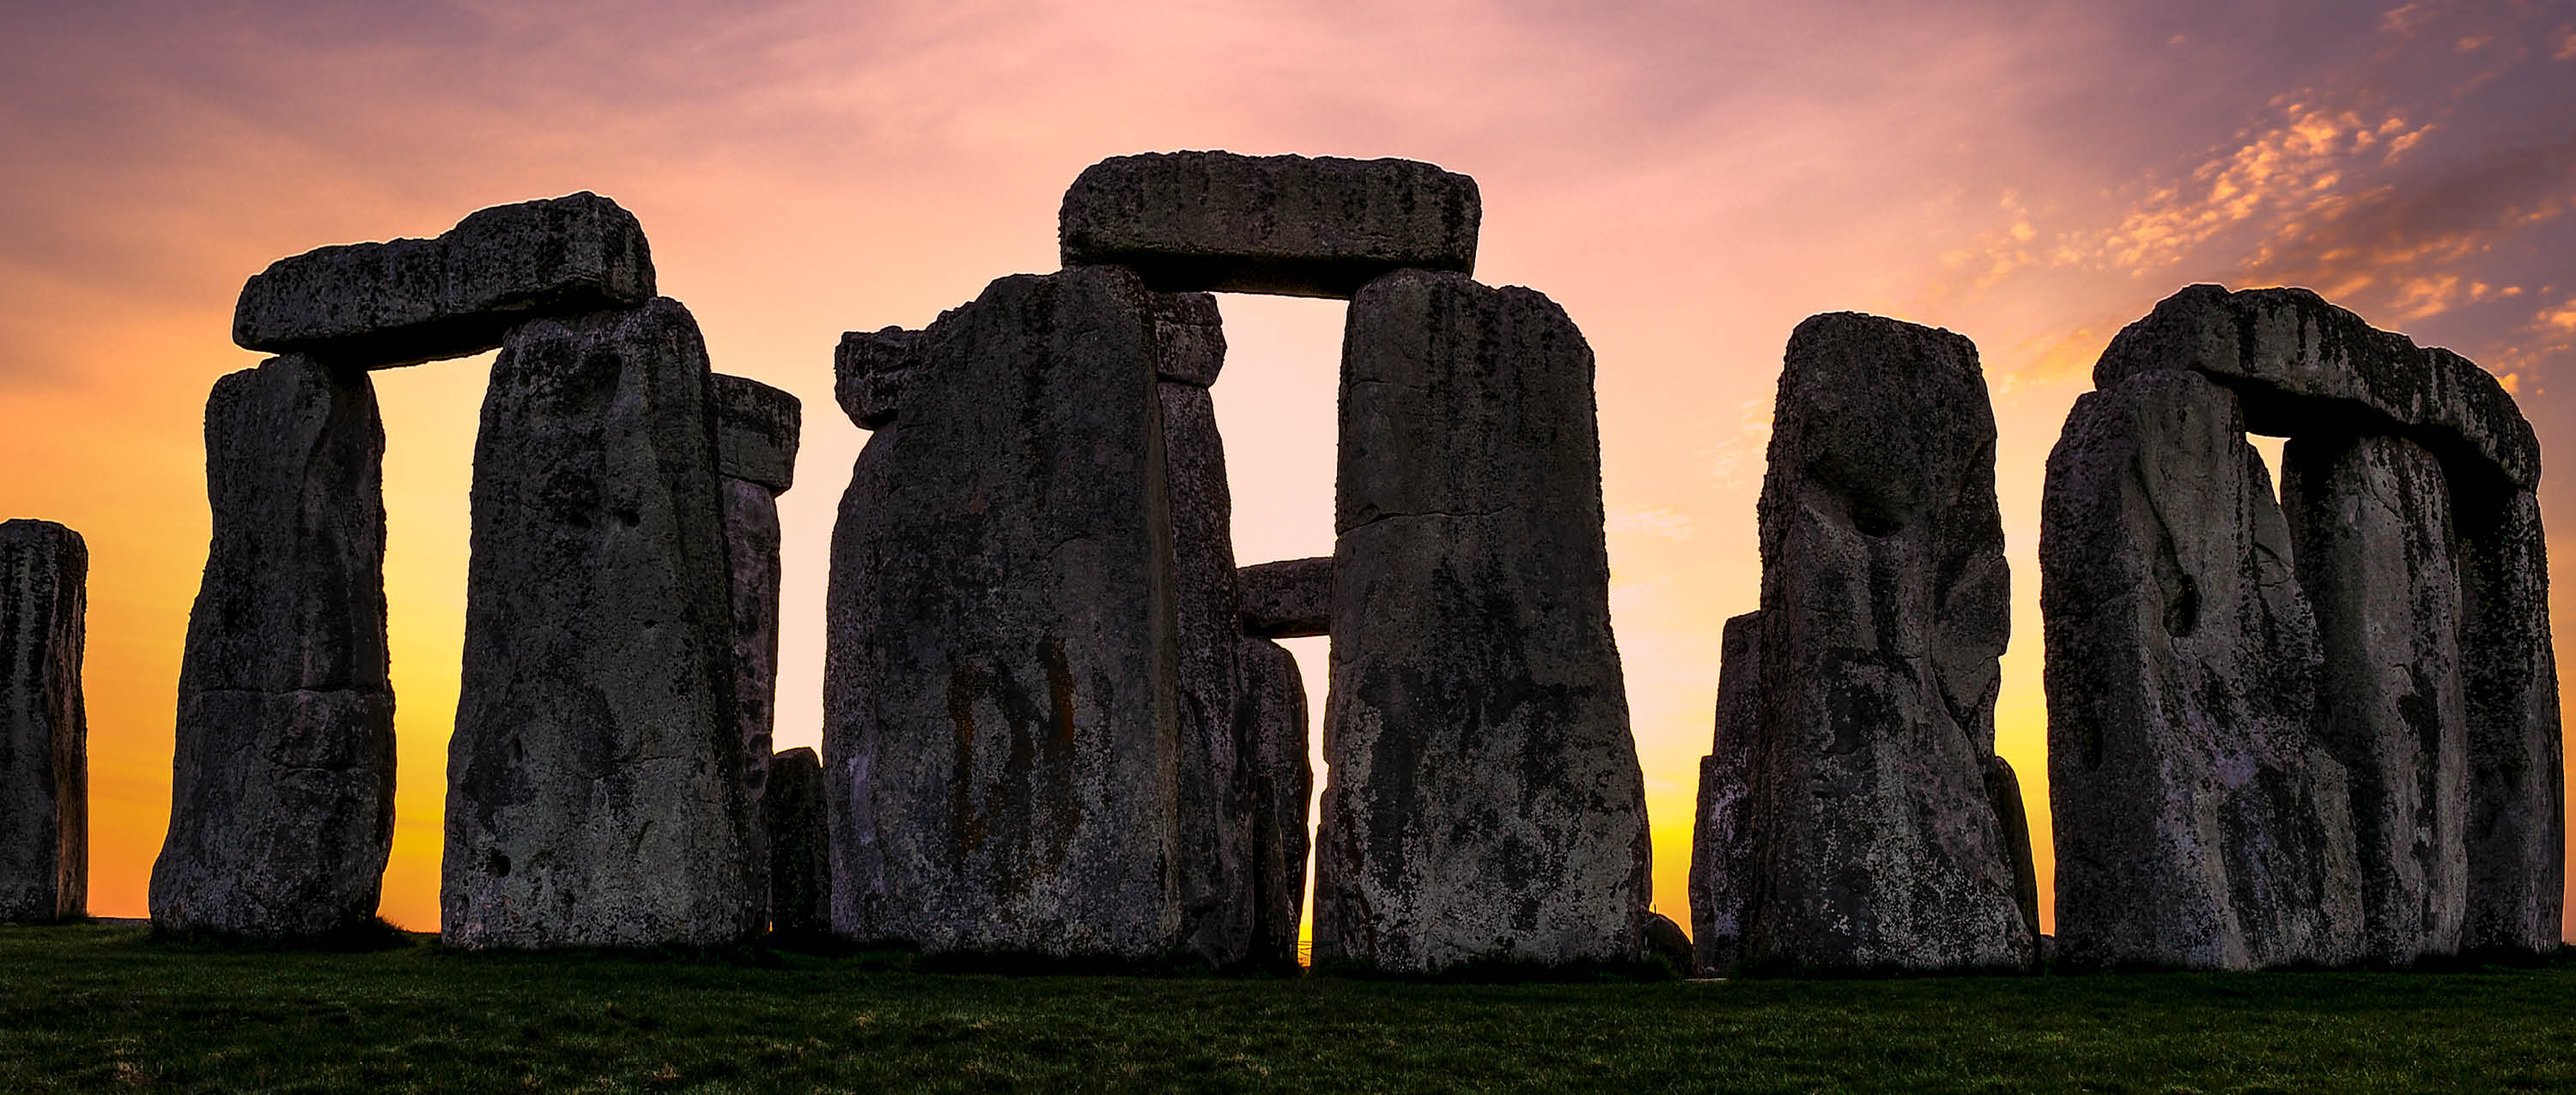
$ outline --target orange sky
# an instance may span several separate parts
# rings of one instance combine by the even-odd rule
[[[2549,387],[2576,354],[2576,12],[2547,2],[2221,4],[1713,4],[1420,3],[544,5],[541,12],[491,0],[409,5],[98,3],[0,11],[0,148],[0,515],[63,520],[89,538],[94,913],[137,917],[166,820],[177,658],[207,541],[199,414],[214,378],[257,361],[226,338],[240,281],[275,258],[328,243],[436,233],[473,208],[588,188],[612,195],[644,221],[666,292],[698,315],[717,366],[797,392],[809,411],[796,489],[782,499],[786,560],[779,743],[819,739],[823,569],[833,507],[863,435],[832,407],[829,356],[841,330],[922,324],[1004,273],[1054,270],[1056,201],[1080,167],[1109,154],[1179,148],[1423,158],[1478,177],[1487,204],[1478,278],[1539,288],[1567,307],[1597,350],[1615,616],[1654,823],[1658,907],[1682,921],[1695,760],[1708,749],[1720,623],[1758,601],[1753,514],[1781,345],[1805,314],[1852,308],[1953,328],[1979,343],[2000,422],[1999,483],[2018,597],[1999,717],[2001,750],[2021,773],[2049,882],[2035,547],[2042,462],[2098,351],[2117,328],[2184,283],[2309,284],[2383,326],[2459,350],[2507,377],[2552,454],[2576,427]],[[388,437],[389,579],[402,768],[385,914],[403,927],[433,929],[445,749],[459,666],[471,439],[488,357],[378,373]],[[1231,357],[1215,393],[1231,462],[1242,561],[1329,553],[1338,303],[1226,296]],[[2576,514],[2557,476],[2541,487],[2549,514]],[[1320,686],[1323,640],[1291,643]]]

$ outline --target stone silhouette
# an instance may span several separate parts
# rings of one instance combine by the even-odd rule
[[[1730,618],[1724,625],[1712,752],[1701,760],[1689,885],[1694,963],[1699,972],[1723,974],[1742,959],[1746,917],[1750,907],[1753,846],[1746,826],[1752,790],[1751,756],[1760,729],[1761,614],[1757,611]]]
[[[50,522],[17,518],[0,523],[0,923],[45,922],[85,915],[87,872],[86,723],[82,677],[88,557],[85,541],[72,529]]]
[[[1853,312],[1808,318],[1789,338],[1759,511],[1763,577],[1749,741],[1725,744],[1719,767],[1744,766],[1741,960],[1806,967],[1947,969],[2020,968],[2034,961],[2035,930],[2022,906],[2014,846],[1987,786],[1995,759],[1993,713],[2009,626],[2009,580],[1993,477],[1995,427],[1974,345],[1954,333]]]
[[[1297,946],[1304,905],[1305,869],[1309,851],[1309,808],[1312,775],[1308,759],[1308,710],[1302,677],[1292,654],[1274,642],[1246,636],[1237,649],[1239,738],[1249,786],[1250,836],[1248,854],[1254,916],[1251,961],[1258,968],[1293,972],[1299,965]]]
[[[1331,623],[1331,601],[1333,586],[1332,558],[1324,557],[1266,563],[1241,568],[1237,574],[1243,628],[1247,634],[1267,638],[1309,637],[1329,634]]]
[[[719,944],[749,937],[758,920],[736,695],[725,527],[708,361],[695,322],[678,303],[660,298],[639,308],[529,321],[511,331],[493,368],[477,443],[463,679],[451,755],[441,898],[443,939],[468,949]]]
[[[1325,735],[1330,768],[1318,838],[1315,961],[1425,973],[1475,962],[1626,963],[1644,959],[1649,860],[1642,787],[1609,620],[1591,351],[1560,307],[1530,289],[1485,287],[1459,274],[1404,270],[1371,281],[1351,302],[1343,351],[1333,604],[1334,659]]]
[[[712,373],[709,394],[716,425],[716,450],[723,502],[731,616],[735,716],[743,764],[745,809],[752,820],[746,852],[755,874],[751,884],[756,904],[766,901],[768,856],[762,802],[770,766],[775,715],[781,563],[777,496],[791,487],[801,421],[801,403],[790,393],[741,377]]]
[[[768,765],[769,780],[762,802],[767,868],[768,929],[775,935],[792,938],[813,938],[829,935],[830,854],[826,836],[823,778],[820,759],[811,748],[800,747],[776,753]]]
[[[386,529],[381,482],[383,433],[372,385],[364,372],[290,354],[220,379],[209,398],[204,425],[212,535],[181,665],[170,827],[151,879],[150,908],[155,926],[178,932],[275,939],[326,936],[362,927],[375,916],[392,835],[396,759],[382,573]]]

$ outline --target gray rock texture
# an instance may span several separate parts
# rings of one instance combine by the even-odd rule
[[[1162,381],[1206,388],[1213,385],[1222,369],[1227,348],[1217,298],[1207,293],[1188,292],[1184,293],[1157,293],[1151,298],[1157,345],[1157,375]]]
[[[1318,840],[1315,962],[1423,973],[1481,961],[1555,965],[1643,960],[1649,884],[1649,835],[1618,657],[1610,628],[1591,349],[1555,303],[1528,289],[1485,287],[1461,275],[1403,270],[1369,283],[1349,306],[1341,381],[1332,677],[1324,740],[1330,767]]]
[[[85,541],[70,528],[47,521],[16,519],[0,523],[0,923],[42,922],[84,916],[87,875],[86,723],[82,678],[88,557]]]
[[[761,805],[767,858],[769,929],[774,935],[811,938],[830,934],[829,899],[830,864],[821,763],[813,749],[800,747],[775,753],[768,766],[769,784]]]
[[[2307,289],[2287,288],[2238,291],[2205,284],[2183,288],[2116,336],[2093,370],[2096,387],[2106,389],[2131,375],[2160,370],[2197,370],[2237,392],[2249,430],[2274,436],[2406,432],[2447,462],[2474,462],[2524,489],[2538,482],[2541,460],[2535,433],[2500,384],[2482,369],[2447,350],[2420,348],[2403,335],[2380,331]]]
[[[1678,923],[1659,913],[1649,913],[1645,932],[1649,952],[1669,965],[1672,970],[1688,977],[1696,966],[1693,942]]]
[[[1277,643],[1246,637],[1237,650],[1239,735],[1249,783],[1252,820],[1249,853],[1255,915],[1252,961],[1258,968],[1293,973],[1298,967],[1299,928],[1305,905],[1305,872],[1310,843],[1309,809],[1312,778],[1308,757],[1308,711],[1302,677],[1293,655]]]
[[[736,697],[725,524],[707,356],[694,319],[676,302],[660,298],[639,308],[533,321],[512,331],[493,367],[476,447],[463,680],[450,754],[441,901],[443,941],[464,948],[628,947],[723,944],[752,936],[759,918]]]
[[[898,418],[877,429],[860,455],[835,529],[828,624],[825,724],[835,931],[855,938],[905,942],[931,954],[971,952],[1144,959],[1182,952],[1179,642],[1151,301],[1133,272],[1089,266],[1049,276],[1007,276],[921,333],[921,356]]]
[[[2500,498],[2455,497],[2460,530],[2464,624],[2460,645],[2464,658],[2468,732],[2467,902],[2462,943],[2466,949],[2550,953],[2559,946],[2565,884],[2565,821],[2560,703],[2549,618],[2546,544],[2538,502],[2531,491],[2509,491]]]
[[[2293,439],[2284,447],[2282,495],[2300,584],[2315,612],[2321,658],[2320,703],[2316,724],[2324,744],[2347,771],[2361,887],[2366,958],[2398,965],[2457,952],[2466,907],[2466,717],[2460,646],[2461,594],[2449,493],[2442,467],[2426,449],[2403,438],[2380,436]]]
[[[747,378],[713,373],[710,392],[717,426],[717,453],[719,473],[725,477],[747,481],[767,488],[774,496],[791,488],[801,426],[801,402],[791,393]]]
[[[1237,574],[1242,627],[1246,634],[1267,638],[1324,636],[1330,632],[1333,583],[1333,560],[1330,556],[1266,563],[1241,568]]]
[[[800,403],[790,393],[740,377],[714,373],[710,378],[728,564],[736,722],[741,749],[746,811],[755,822],[762,817],[762,799],[768,776],[775,718],[780,584],[782,575],[776,496],[790,487],[800,424]],[[766,890],[766,827],[752,824],[746,851],[755,873],[752,886],[756,902]]]
[[[1280,155],[1261,157],[1206,151],[1131,155],[1102,160],[1083,171],[1066,193],[1059,217],[1063,264],[1115,263],[1133,267],[1155,290],[1249,292],[1347,299],[1375,276],[1405,268],[1472,273],[1482,204],[1474,179],[1417,161]]]
[[[506,330],[527,318],[642,303],[654,297],[655,278],[647,244],[637,219],[608,198],[585,193],[478,210],[436,239],[336,245],[280,260],[246,283],[237,304],[233,333],[237,345],[258,351],[305,354],[334,365],[379,368],[474,354],[498,347]]]
[[[364,372],[289,355],[219,379],[208,400],[204,427],[213,535],[181,662],[170,826],[151,880],[149,904],[155,926],[176,932],[264,938],[317,937],[362,927],[375,915],[392,835],[396,760],[382,571],[385,531],[381,479],[383,432],[371,383]]]
[[[1761,618],[1759,611],[1733,617],[1724,624],[1712,753],[1701,760],[1696,807],[1689,892],[1693,923],[1694,959],[1698,972],[1722,976],[1742,958],[1745,923],[1752,895],[1752,839],[1746,824],[1750,805],[1752,748],[1757,739],[1761,713],[1760,662]]]
[[[2313,732],[2320,664],[2314,615],[2295,578],[2291,539],[2260,456],[2247,443],[2235,396],[2194,372],[2143,373],[2079,399],[2046,469],[2040,548],[2056,865],[2058,957],[2075,966],[2170,966],[2232,969],[2355,960],[2363,949],[2360,885],[2346,774]]]
[[[1805,968],[2012,969],[2032,962],[2032,931],[2018,904],[2012,847],[1986,786],[1994,739],[1993,710],[2009,628],[2009,578],[1993,484],[1995,426],[1974,344],[1950,332],[1852,312],[1811,316],[1789,338],[1759,509],[1763,567],[1758,714],[1746,764],[1751,775],[1746,826],[1753,842],[1743,958]]]
[[[2015,769],[2000,756],[1990,756],[1985,759],[1985,784],[1989,801],[2001,827],[2013,875],[2015,903],[2029,929],[2036,962],[2046,960],[2038,953],[2040,920],[2034,853],[2025,803]]]
[[[835,399],[855,424],[874,431],[893,421],[922,349],[921,331],[889,326],[874,332],[847,332],[835,352]]]

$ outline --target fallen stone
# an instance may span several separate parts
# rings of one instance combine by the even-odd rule
[[[846,332],[835,353],[835,399],[855,424],[874,431],[893,421],[924,348],[920,340],[923,332],[890,326],[874,332]]]
[[[2315,611],[2321,657],[2319,730],[2323,744],[2347,770],[2360,877],[2365,958],[2396,965],[2457,953],[2466,904],[2466,718],[2460,648],[2461,594],[2449,493],[2442,467],[2426,449],[2405,439],[2383,435],[2352,438],[2292,438],[2284,448],[2282,498],[2301,587]]]
[[[1749,751],[1752,898],[1743,928],[1745,960],[1822,968],[1982,969],[2027,967],[2032,959],[2032,928],[2019,905],[2011,842],[1987,790],[2000,662],[2009,632],[2009,578],[1994,487],[1995,425],[1974,345],[1954,333],[1856,313],[1829,313],[1801,322],[1786,349],[1759,513],[1763,571],[1758,718]]]
[[[2080,398],[2048,463],[2041,524],[2042,608],[2046,631],[2050,785],[2055,828],[2058,957],[2075,967],[2150,966],[2230,969],[2351,962],[2363,950],[2361,893],[2346,774],[2311,730],[2320,671],[2315,619],[2293,573],[2293,545],[2260,456],[2247,443],[2235,396],[2194,372],[2144,373]]]
[[[2460,647],[2464,655],[2468,769],[2467,894],[2462,945],[2465,950],[2550,954],[2559,947],[2565,886],[2565,828],[2561,715],[2550,621],[2545,533],[2535,493],[2520,489],[2496,498],[2456,497],[2464,612]]]
[[[301,353],[338,366],[377,369],[474,354],[498,347],[509,328],[532,317],[573,314],[599,308],[639,304],[654,298],[655,280],[648,247],[637,219],[608,198],[585,192],[480,210],[437,238],[331,246],[278,261],[246,283],[237,304],[233,339],[243,348],[274,353]]]
[[[1426,163],[1395,159],[1360,160],[1287,155],[1259,157],[1209,151],[1144,154],[1109,158],[1084,170],[1066,193],[1059,217],[1064,266],[1119,264],[1135,268],[1151,288],[1162,292],[1231,291],[1348,299],[1373,278],[1403,268],[1472,273],[1482,205],[1474,179]]]
[[[1609,623],[1592,353],[1569,317],[1539,292],[1482,286],[1461,275],[1403,270],[1369,283],[1350,305],[1341,378],[1333,669],[1324,740],[1330,765],[1318,840],[1315,962],[1423,973],[1479,962],[1558,965],[1635,962],[1645,957],[1649,859],[1642,781],[1629,728],[1622,674]]]
[[[28,923],[77,918],[85,915],[87,871],[86,723],[82,677],[88,552],[78,532],[51,522],[17,519],[0,523],[0,923]]]
[[[1293,655],[1277,643],[1247,637],[1239,642],[1236,659],[1239,676],[1237,700],[1252,816],[1249,856],[1255,913],[1251,961],[1257,968],[1292,973],[1299,967],[1298,944],[1309,843],[1309,808],[1312,777],[1308,757],[1308,711],[1302,678]]]
[[[2537,483],[2541,468],[2537,436],[2500,383],[2476,365],[2446,350],[2419,348],[2406,336],[2382,331],[2303,288],[2234,291],[2207,284],[2191,286],[2169,297],[2114,338],[2094,370],[2096,388],[2108,389],[2129,376],[2159,370],[2194,370],[2236,391],[2249,431],[2284,436],[2404,432],[2462,472],[2473,466],[2525,489]]]
[[[800,747],[776,753],[768,765],[770,779],[762,804],[768,871],[768,924],[773,935],[794,938],[815,938],[830,934],[829,905],[830,858],[824,816],[824,794],[820,761],[813,749]]]
[[[204,428],[213,534],[181,661],[170,825],[149,886],[152,921],[167,932],[274,939],[312,938],[362,929],[375,917],[393,832],[396,759],[382,570],[385,522],[381,482],[383,431],[371,383],[364,372],[289,355],[219,379],[208,401]]]
[[[825,711],[835,932],[859,939],[902,942],[928,953],[1025,953],[1063,958],[1158,959],[1182,952],[1178,812],[1181,745],[1177,620],[1150,300],[1133,272],[1092,266],[1051,275],[1004,277],[922,334],[923,356],[898,418],[877,429],[860,455],[833,535]]]
[[[1658,913],[1649,913],[1646,925],[1646,939],[1649,953],[1669,964],[1675,973],[1688,977],[1695,966],[1693,942],[1676,922]]]
[[[1761,618],[1758,611],[1732,617],[1724,624],[1712,753],[1701,760],[1689,886],[1696,972],[1713,977],[1727,973],[1742,957],[1745,920],[1751,901],[1753,836],[1746,828],[1751,788],[1751,759],[1760,724]]]
[[[1177,613],[1180,730],[1178,820],[1182,852],[1179,868],[1186,944],[1199,959],[1219,969],[1240,966],[1252,957],[1256,914],[1252,880],[1250,788],[1238,747],[1236,652],[1241,639],[1230,534],[1232,506],[1211,394],[1203,387],[1166,380],[1158,383],[1165,456],[1165,480]]]
[[[1244,567],[1236,572],[1241,601],[1241,626],[1246,634],[1264,638],[1312,637],[1330,634],[1333,579],[1331,556],[1266,563]]]
[[[791,489],[801,424],[801,402],[789,392],[742,377],[714,373],[710,390],[716,422],[718,469],[723,476],[758,484],[774,495]]]
[[[464,949],[718,945],[751,937],[759,919],[736,696],[724,507],[710,415],[710,368],[694,319],[676,302],[661,298],[636,309],[532,321],[512,331],[493,367],[477,443],[460,706],[451,743],[441,899],[443,942]]]

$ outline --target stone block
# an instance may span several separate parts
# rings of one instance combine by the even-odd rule
[[[1258,968],[1293,973],[1298,967],[1299,926],[1305,906],[1305,874],[1310,842],[1309,810],[1312,775],[1308,758],[1308,711],[1302,678],[1293,655],[1277,643],[1244,637],[1237,650],[1240,739],[1249,776],[1252,819],[1249,853],[1255,912],[1252,960]]]
[[[1331,556],[1266,563],[1244,567],[1236,573],[1241,602],[1241,626],[1246,634],[1264,638],[1311,637],[1330,634],[1333,581]]]
[[[813,749],[800,747],[776,753],[767,766],[770,776],[762,807],[768,870],[768,923],[772,935],[808,939],[829,935],[830,858],[825,819],[821,762]]]
[[[2560,945],[2565,887],[2564,743],[2550,619],[2546,538],[2535,493],[2523,489],[2494,498],[2457,497],[2464,621],[2460,647],[2464,654],[2468,760],[2467,887],[2463,948],[2477,952],[2553,953]]]
[[[846,332],[835,353],[835,399],[855,424],[874,431],[893,421],[924,348],[920,331],[888,326],[876,332]]]
[[[1722,976],[1742,959],[1746,918],[1752,899],[1753,836],[1747,828],[1751,791],[1751,761],[1761,719],[1761,616],[1757,610],[1728,619],[1722,630],[1721,662],[1712,753],[1702,759],[1696,804],[1689,893],[1693,921],[1694,963],[1699,974]]]
[[[0,523],[0,923],[42,922],[81,917],[86,913],[87,835],[86,720],[82,679],[88,552],[79,533],[49,521],[15,519]]]
[[[718,467],[721,475],[758,484],[777,495],[791,488],[801,423],[801,402],[789,392],[746,378],[724,374],[712,375],[711,394],[716,423]]]

